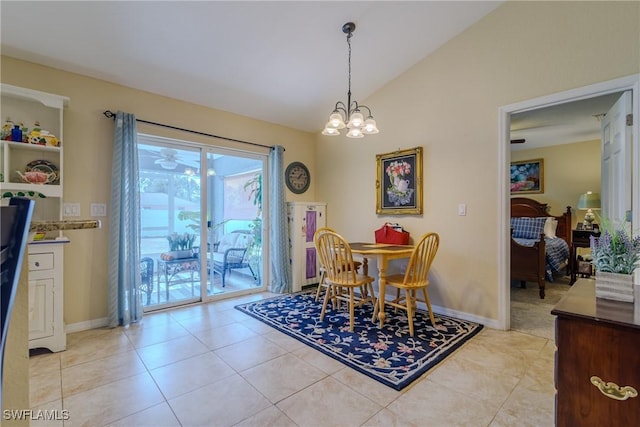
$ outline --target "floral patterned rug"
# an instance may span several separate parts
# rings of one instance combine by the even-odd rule
[[[239,305],[235,308],[285,333],[366,375],[397,390],[401,390],[458,348],[482,329],[483,325],[436,314],[436,328],[432,327],[427,312],[418,311],[414,319],[415,337],[409,335],[406,313],[387,308],[384,328],[380,329],[378,323],[371,322],[373,308],[369,305],[356,308],[354,332],[350,332],[348,310],[343,303],[342,310],[335,310],[329,305],[323,323],[319,319],[323,302],[314,302],[315,291],[307,291]]]

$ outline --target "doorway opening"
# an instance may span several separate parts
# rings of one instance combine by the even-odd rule
[[[510,201],[511,197],[510,184],[511,140],[511,115],[537,110],[625,91],[632,91],[633,116],[638,118],[638,111],[640,80],[640,75],[631,76],[567,91],[501,107],[499,111],[499,177],[501,184],[500,200],[499,239],[499,280],[501,289],[499,293],[499,325],[506,330],[511,329],[511,291],[510,268]],[[638,155],[638,119],[632,124],[633,144],[632,152],[636,153],[632,162],[632,187],[637,189],[640,182],[640,159]],[[640,202],[637,197],[632,199],[632,220],[634,224],[638,224]]]

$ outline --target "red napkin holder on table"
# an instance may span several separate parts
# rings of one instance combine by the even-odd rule
[[[409,241],[410,233],[402,229],[403,228],[396,224],[385,223],[381,228],[375,231],[375,243],[381,243],[399,245],[408,245]]]

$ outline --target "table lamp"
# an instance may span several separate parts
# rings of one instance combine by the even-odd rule
[[[578,201],[577,208],[581,210],[587,210],[584,216],[584,221],[585,223],[584,228],[589,230],[593,228],[593,222],[595,219],[595,215],[592,210],[593,209],[599,210],[601,205],[600,193],[595,193],[588,191],[580,196]]]

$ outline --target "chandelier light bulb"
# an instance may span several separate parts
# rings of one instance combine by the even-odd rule
[[[375,134],[379,133],[376,122],[372,117],[370,117],[365,121],[364,125],[363,132],[365,134]]]
[[[330,127],[327,126],[322,132],[323,135],[334,136],[338,135],[340,134],[339,130],[334,128]]]
[[[358,112],[354,112],[351,116],[349,120],[349,122],[347,126],[351,129],[352,128],[360,128],[363,126],[364,120],[362,113]]]
[[[330,127],[336,129],[341,129],[345,128],[345,124],[341,114],[337,112],[335,112],[330,115],[329,120],[329,124],[328,122],[327,127]]]
[[[362,138],[365,136],[364,135],[360,128],[351,128],[347,134],[346,136],[350,138]]]

